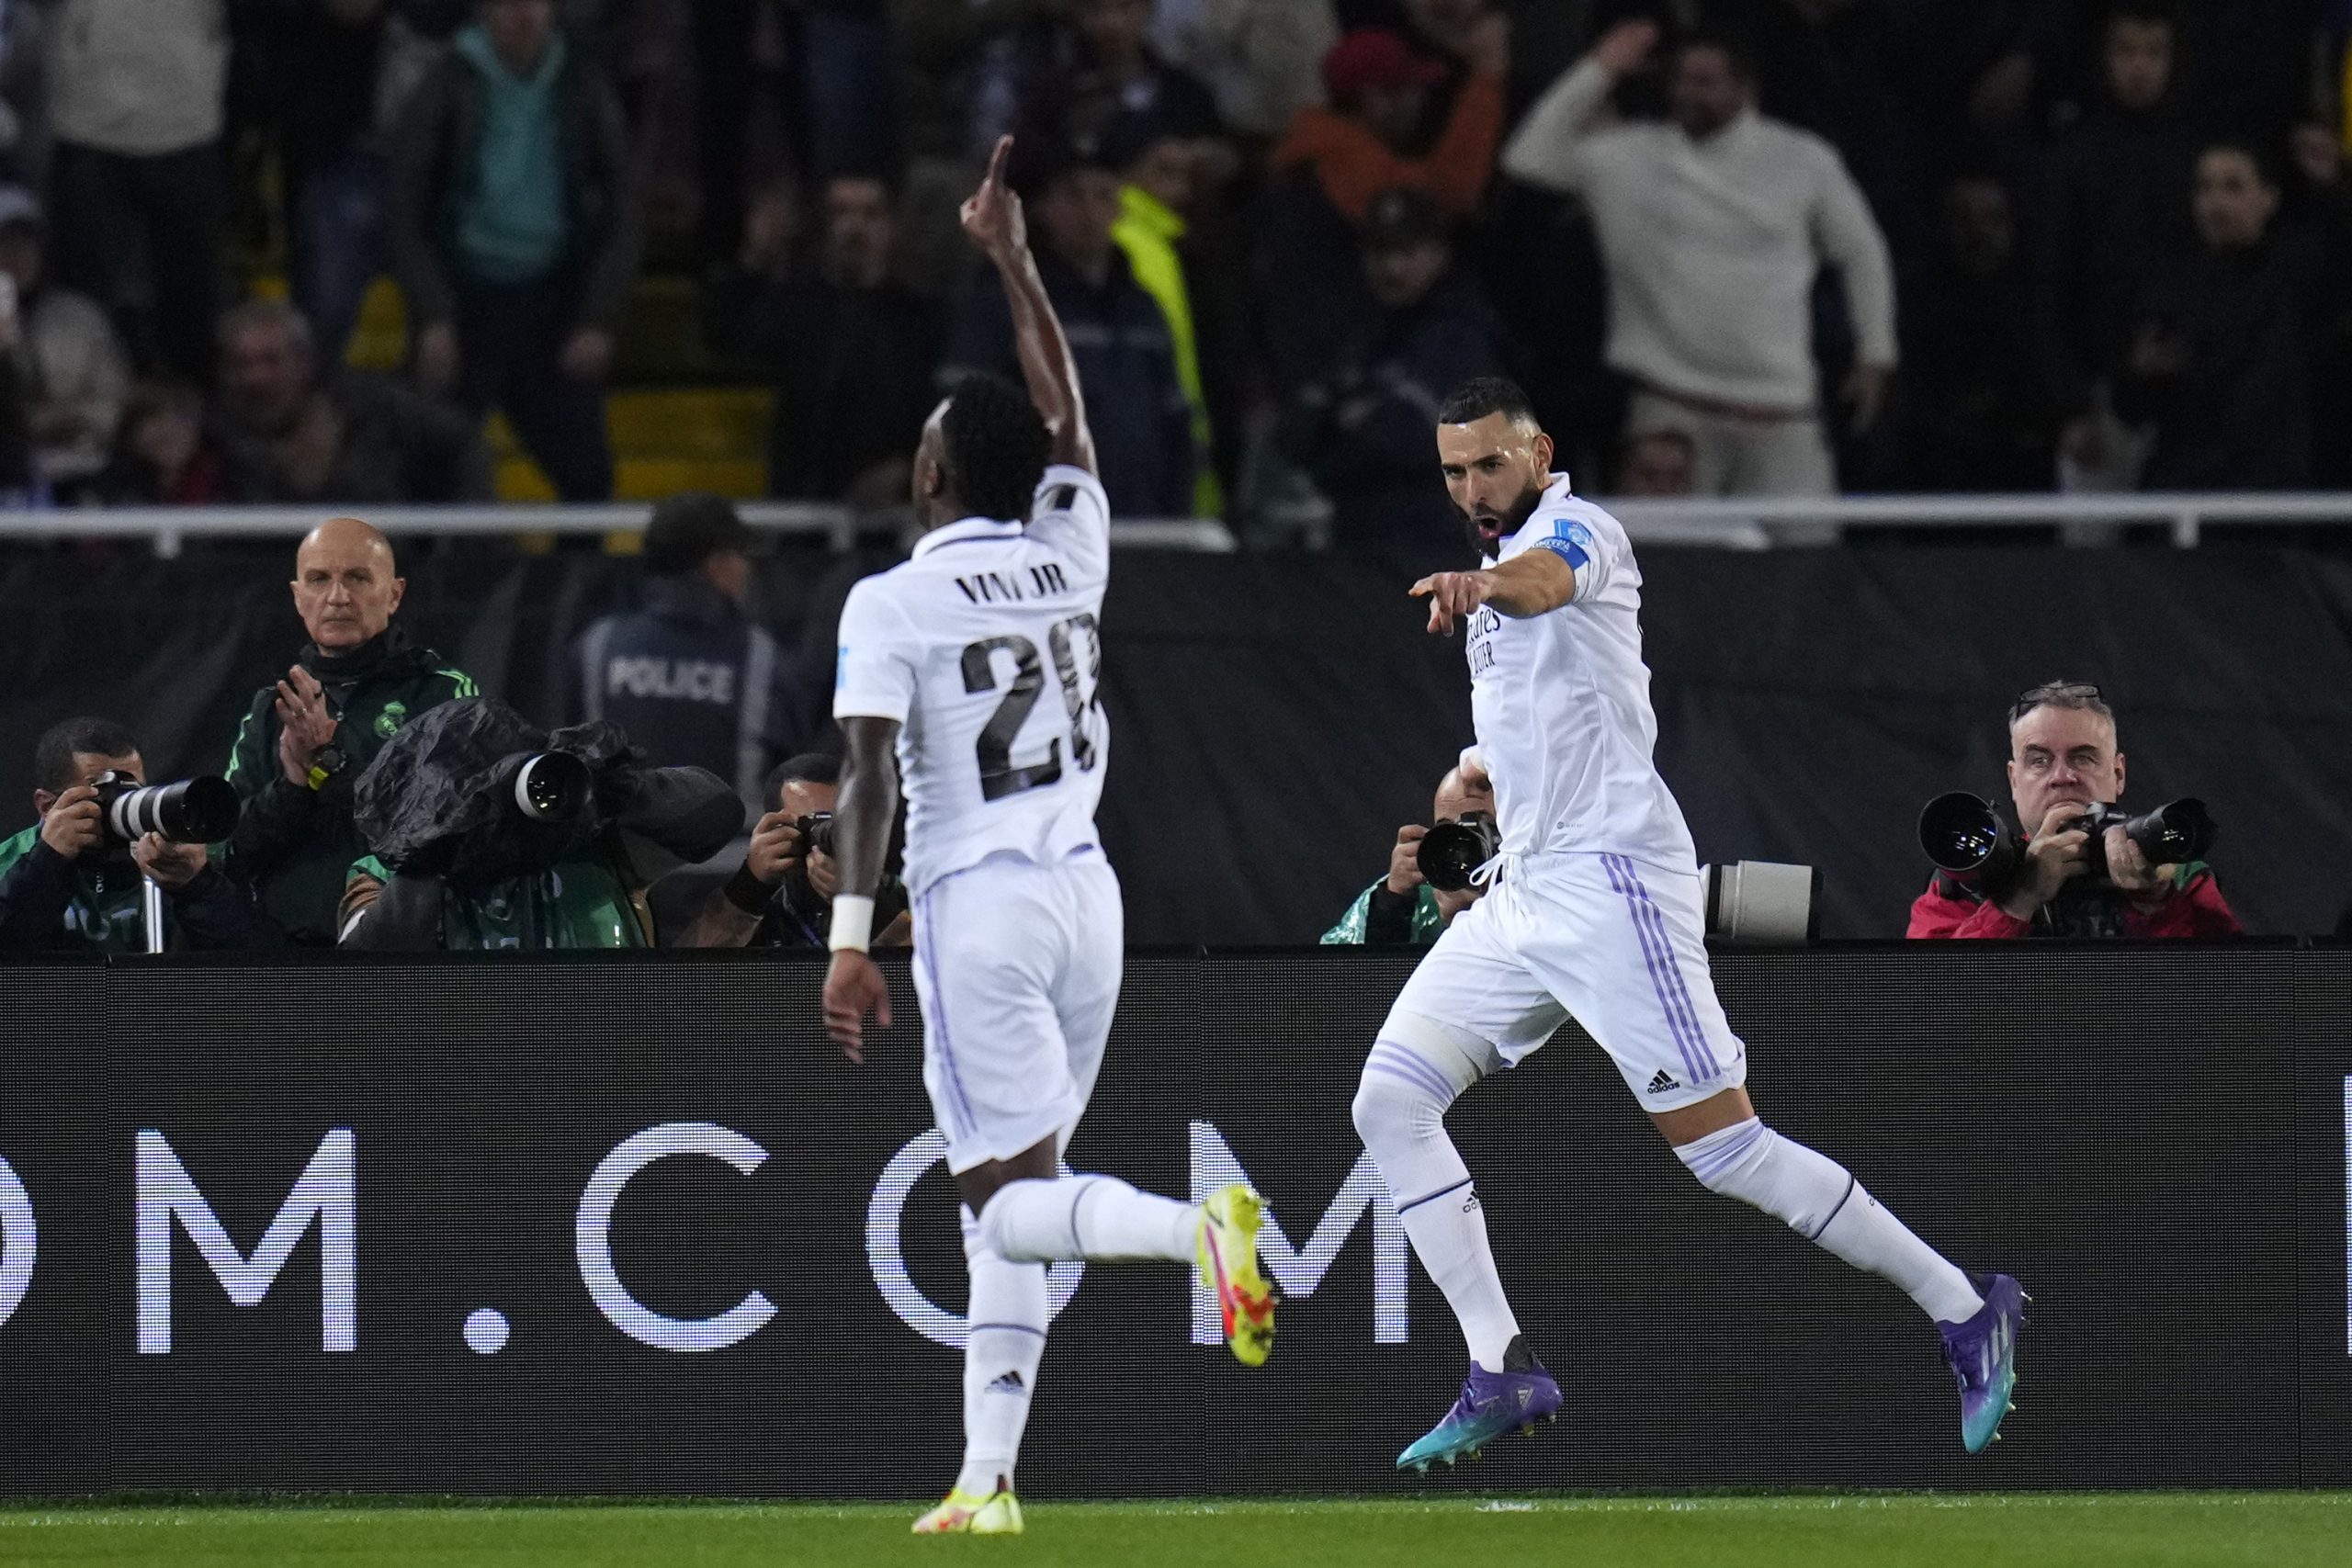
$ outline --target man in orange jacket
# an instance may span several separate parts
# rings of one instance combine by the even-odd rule
[[[2018,823],[2035,825],[2019,871],[2009,888],[1989,890],[1940,871],[1912,907],[1909,938],[2204,938],[2244,934],[2220,893],[2212,874],[2203,863],[2152,865],[2119,826],[2107,828],[2103,839],[2108,877],[2089,877],[2088,833],[2076,824],[2089,805],[2114,804],[2122,795],[2126,770],[2112,712],[2096,685],[2051,682],[2024,694],[2011,710],[2008,776]]]
[[[1488,13],[1466,36],[1461,51],[1469,69],[1441,135],[1424,157],[1408,157],[1401,151],[1419,127],[1428,90],[1447,74],[1443,66],[1415,53],[1401,36],[1385,28],[1362,28],[1348,32],[1326,55],[1321,68],[1332,107],[1302,107],[1272,159],[1276,171],[1310,166],[1331,205],[1352,222],[1361,222],[1375,196],[1396,187],[1419,189],[1458,218],[1478,208],[1494,172],[1505,118],[1504,80],[1509,68],[1509,26],[1500,13]]]

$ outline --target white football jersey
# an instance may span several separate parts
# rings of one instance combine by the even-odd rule
[[[1532,548],[1552,548],[1575,570],[1574,602],[1546,615],[1513,620],[1483,604],[1469,617],[1466,649],[1473,678],[1473,710],[1477,746],[1494,783],[1504,852],[1611,852],[1670,869],[1695,870],[1695,852],[1681,812],[1654,764],[1656,726],[1638,619],[1641,577],[1623,525],[1603,510],[1573,495],[1565,474],[1555,479],[1525,525],[1503,545],[1499,558],[1506,561]]]
[[[1098,842],[1094,823],[1106,768],[1109,735],[1100,696],[1100,615],[1108,576],[1108,505],[1099,479],[1082,469],[1057,465],[1046,470],[1027,525],[972,517],[930,531],[915,544],[909,560],[853,586],[840,621],[834,716],[879,716],[901,722],[897,754],[908,808],[905,875],[911,893],[1003,851],[1048,865]]]

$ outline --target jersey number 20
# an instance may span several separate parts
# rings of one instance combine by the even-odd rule
[[[1007,635],[977,641],[964,649],[961,662],[967,693],[978,694],[997,688],[993,656],[1000,649],[1012,654],[1015,672],[1011,686],[978,738],[976,748],[983,800],[991,801],[1057,782],[1062,775],[1061,741],[1054,738],[1043,761],[1016,765],[1011,756],[1012,747],[1043,691],[1044,678],[1036,646],[1027,637]],[[1089,676],[1100,681],[1101,646],[1094,615],[1085,613],[1053,624],[1047,640],[1068,714],[1072,755],[1082,772],[1096,766],[1096,749],[1084,723],[1091,704],[1081,691],[1071,632],[1083,627],[1091,648]]]

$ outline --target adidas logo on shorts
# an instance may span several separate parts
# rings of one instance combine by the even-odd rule
[[[1660,1069],[1647,1086],[1646,1092],[1653,1095],[1676,1089],[1681,1087],[1666,1070]]]
[[[1025,1384],[1017,1370],[1009,1370],[987,1385],[988,1391],[1018,1395],[1025,1393]]]

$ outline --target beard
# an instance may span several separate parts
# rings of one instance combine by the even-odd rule
[[[1521,492],[1502,515],[1490,518],[1459,509],[1467,542],[1483,558],[1493,559],[1498,558],[1501,546],[1522,527],[1541,502],[1544,491],[1544,486],[1532,485]],[[1491,525],[1497,531],[1490,541],[1482,525]]]

